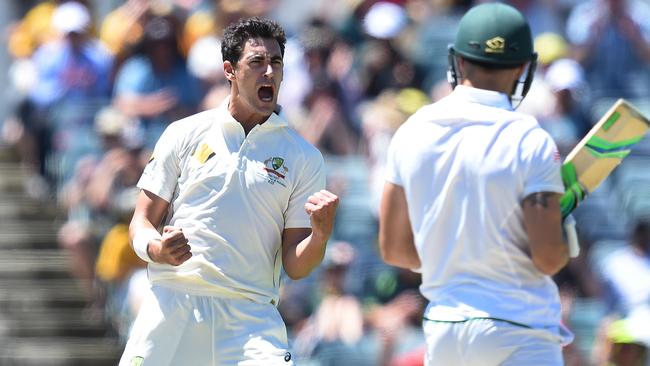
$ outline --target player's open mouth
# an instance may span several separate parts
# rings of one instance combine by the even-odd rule
[[[269,102],[273,101],[274,92],[272,87],[271,86],[263,85],[265,86],[261,86],[258,90],[258,97],[264,102]]]

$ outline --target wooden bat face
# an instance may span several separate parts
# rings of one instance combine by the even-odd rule
[[[560,198],[563,218],[572,212],[585,197],[596,189],[599,185],[621,162],[625,157],[629,155],[633,146],[644,138],[650,126],[650,121],[631,105],[623,99],[619,99],[568,155],[562,167],[562,175],[566,193]]]

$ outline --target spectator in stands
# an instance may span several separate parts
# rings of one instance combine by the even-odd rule
[[[423,365],[426,351],[425,340],[420,331],[420,326],[426,302],[416,289],[399,291],[395,298],[383,305],[374,307],[368,314],[369,323],[378,337],[380,355],[378,365],[393,365],[397,363],[412,365]],[[420,357],[415,363],[413,357]]]
[[[149,9],[150,4],[150,0],[126,0],[124,3],[107,14],[102,23],[100,28],[99,37],[108,48],[112,54],[117,56],[126,52],[140,41],[143,34],[143,26],[144,16]]]
[[[119,334],[122,341],[126,341],[131,324],[138,312],[141,303],[150,286],[147,279],[146,268],[146,262],[140,259],[131,248],[128,230],[128,224],[134,210],[135,200],[138,190],[134,188],[130,189],[125,189],[116,198],[116,212],[117,222],[106,234],[101,242],[95,266],[96,276],[104,290],[106,298],[105,309],[108,317]]]
[[[140,176],[146,161],[142,154],[142,135],[134,121],[108,106],[97,115],[95,127],[103,143],[103,156],[87,155],[80,159],[73,177],[63,188],[61,195],[61,204],[67,211],[68,216],[66,222],[59,231],[59,245],[70,254],[72,274],[81,281],[86,293],[87,302],[96,310],[101,307],[102,300],[95,283],[95,261],[99,244],[109,230],[126,215],[123,202],[133,201],[132,190]]]
[[[145,143],[147,148],[152,148],[166,126],[173,121],[187,116],[197,111],[203,92],[200,88],[200,84],[187,70],[185,57],[180,53],[178,44],[179,30],[179,21],[172,13],[164,16],[152,16],[148,17],[144,26],[144,33],[142,41],[137,52],[123,64],[117,74],[114,89],[114,103],[121,112],[127,115],[141,119],[145,129]]]
[[[540,125],[549,132],[556,142],[561,153],[565,156],[591,128],[592,124],[588,115],[584,108],[584,104],[588,88],[584,76],[584,71],[580,64],[571,59],[559,59],[550,64],[543,78],[548,85],[553,97],[553,107],[548,115],[540,116]]]
[[[359,351],[358,347],[364,332],[364,322],[362,306],[358,299],[345,290],[345,281],[347,269],[354,259],[355,253],[354,248],[348,243],[339,241],[328,244],[320,278],[319,291],[322,296],[317,307],[296,336],[294,348],[299,357],[316,357],[331,365],[342,364],[347,362],[355,364],[369,355],[353,355]]]
[[[538,55],[538,62],[533,82],[527,96],[520,104],[517,108],[517,111],[535,116],[540,121],[554,113],[555,99],[551,87],[545,79],[546,72],[550,65],[557,60],[569,57],[569,49],[567,41],[560,34],[554,33],[544,33],[534,38],[534,48]]]
[[[299,50],[303,63],[292,61],[288,76],[299,86],[307,86],[302,96],[294,91],[290,92],[288,113],[294,117],[295,128],[310,142],[319,148],[322,152],[337,155],[348,155],[356,152],[358,139],[351,115],[353,105],[358,99],[358,95],[346,76],[351,72],[353,60],[352,51],[337,35],[333,28],[320,19],[311,19],[301,34]],[[295,99],[301,99],[299,107],[295,106]]]
[[[390,89],[385,90],[376,98],[361,104],[359,108],[360,112],[362,129],[362,143],[366,157],[369,170],[369,180],[371,196],[371,208],[376,217],[378,217],[380,199],[384,184],[385,164],[389,142],[398,127],[416,110],[429,102],[428,98],[421,90],[414,88],[407,88],[397,91]]]
[[[316,308],[308,318],[304,321],[295,337],[295,349],[299,357],[320,361],[319,365],[389,365],[393,358],[409,352],[424,344],[424,340],[420,335],[419,326],[425,302],[415,289],[398,291],[385,303],[362,304],[361,299],[348,290],[349,270],[356,262],[357,252],[349,242],[335,241],[329,244],[325,255],[324,264],[317,290],[321,297]]]
[[[110,91],[109,77],[112,65],[112,58],[107,51],[89,32],[92,24],[89,11],[81,2],[69,1],[57,6],[52,15],[52,27],[61,36],[45,43],[36,50],[31,59],[36,71],[36,80],[23,107],[26,112],[23,120],[27,133],[40,143],[37,155],[42,174],[47,172],[43,165],[53,149],[57,156],[59,165],[51,167],[50,171],[61,172],[57,178],[66,179],[79,156],[92,150],[96,143],[92,128],[92,120],[96,106],[107,103]]]
[[[558,33],[562,31],[562,19],[559,13],[563,10],[559,2],[553,1],[519,0],[507,0],[505,2],[520,10],[529,21],[533,38],[543,33],[548,32]]]
[[[569,57],[569,47],[565,39],[560,34],[547,32],[536,37],[534,41],[534,47],[538,54],[538,64],[535,77],[527,98],[523,100],[517,110],[521,112],[531,114],[536,117],[540,124],[553,138],[558,146],[560,153],[564,155],[575,146],[576,142],[586,134],[592,126],[591,120],[587,108],[590,96],[588,85],[582,65]]]
[[[375,97],[387,88],[398,89],[409,87],[420,87],[422,83],[422,75],[415,63],[407,56],[399,45],[398,38],[407,28],[409,19],[404,7],[391,2],[379,1],[372,5],[363,19],[364,29],[367,38],[360,48],[360,74],[363,92],[366,97]]]
[[[645,365],[642,361],[646,359],[650,345],[650,286],[650,218],[640,217],[633,226],[628,244],[614,251],[605,257],[600,268],[600,274],[606,290],[604,302],[608,305],[608,316],[603,322],[600,337],[600,345],[599,364],[618,365]]]
[[[42,1],[28,10],[24,17],[10,27],[9,32],[7,46],[10,55],[15,58],[18,59],[31,57],[34,52],[40,45],[58,37],[55,31],[51,26],[52,16],[57,7],[57,1]]]
[[[605,258],[602,267],[602,279],[609,290],[606,300],[611,310],[619,314],[626,315],[639,306],[650,304],[650,219],[642,219],[637,221],[633,228],[629,244],[613,252]]]
[[[325,154],[340,155],[348,155],[356,152],[357,146],[357,138],[349,126],[349,124],[345,122],[347,117],[343,110],[338,92],[339,90],[334,82],[327,80],[323,80],[320,84],[315,84],[305,100],[305,110],[307,114],[304,119],[297,127],[300,134],[309,142],[316,146],[319,150]]]
[[[201,82],[206,93],[201,102],[200,109],[204,110],[208,109],[217,108],[229,93],[230,89],[226,79],[223,73],[223,65],[221,51],[221,40],[215,36],[212,35],[201,38],[195,41],[191,47],[187,59],[189,72]]]
[[[648,88],[648,65],[650,65],[650,24],[647,20],[650,16],[650,7],[646,2],[638,0],[590,0],[577,4],[571,12],[567,21],[566,33],[569,41],[576,49],[576,59],[584,65],[588,80],[596,98],[616,98],[620,97],[639,98],[650,96],[650,88]]]
[[[73,1],[63,3],[57,7],[52,16],[52,25],[60,34],[62,38],[45,43],[32,56],[37,69],[39,79],[31,94],[32,101],[39,107],[48,107],[64,99],[72,99],[82,103],[87,101],[91,98],[107,98],[111,92],[107,77],[111,67],[111,58],[107,51],[96,39],[92,38],[89,32],[91,25],[91,17],[87,8],[80,3]]]

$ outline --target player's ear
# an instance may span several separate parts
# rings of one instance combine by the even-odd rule
[[[457,75],[459,79],[463,79],[465,77],[466,71],[466,60],[461,56],[460,56],[456,58],[457,74]]]
[[[520,79],[526,70],[527,68],[527,64],[521,64],[517,69],[517,79]]]
[[[229,61],[225,61],[223,65],[224,69],[224,74],[227,80],[231,81],[231,82],[235,80],[236,76],[235,75],[235,68],[233,64]]]

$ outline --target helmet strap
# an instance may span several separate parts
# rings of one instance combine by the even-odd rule
[[[530,61],[527,67],[526,75],[522,83],[521,79],[516,80],[513,86],[513,90],[511,94],[511,103],[513,104],[513,108],[517,109],[529,91],[533,81],[537,65],[537,53],[533,53]],[[520,93],[518,93],[518,88],[519,84],[523,84]],[[516,107],[514,102],[512,101],[516,101]]]
[[[452,45],[448,45],[448,60],[447,79],[453,90],[458,84],[458,78],[456,58],[455,51]]]
[[[537,60],[538,56],[537,53],[533,53],[531,60],[529,64],[527,74],[525,79],[523,88],[522,93],[522,99],[524,98],[530,89],[533,80],[537,65]]]

